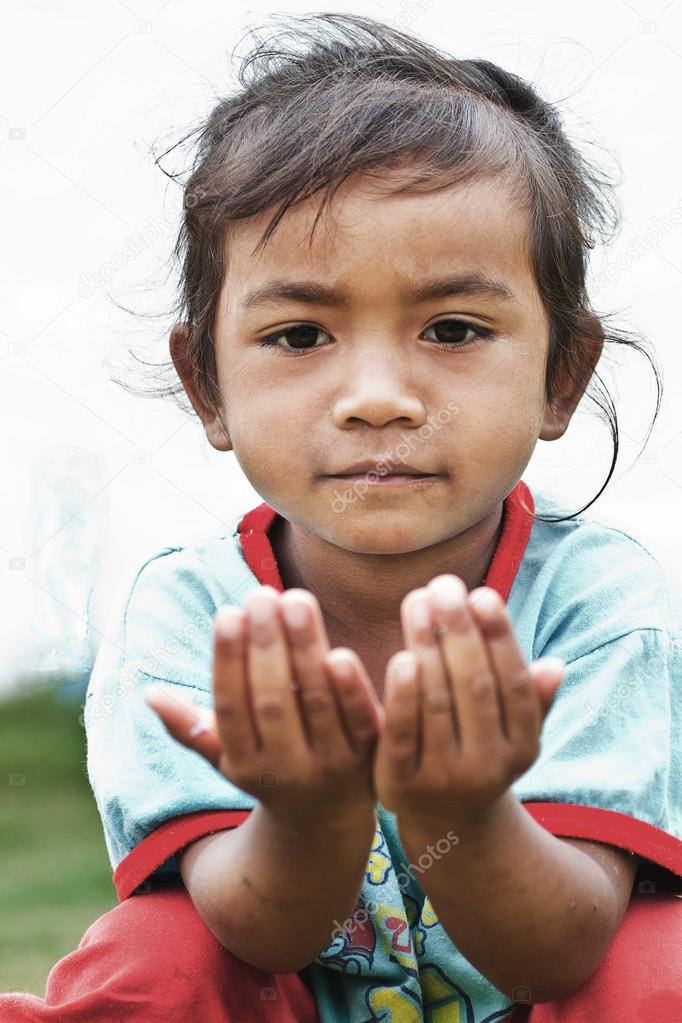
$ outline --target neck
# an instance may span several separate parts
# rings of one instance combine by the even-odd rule
[[[331,544],[278,516],[268,532],[285,590],[294,587],[309,590],[318,600],[326,623],[352,635],[369,627],[389,635],[400,631],[400,604],[410,590],[426,586],[434,576],[447,573],[460,576],[469,591],[483,584],[503,527],[503,504],[499,503],[490,514],[461,533],[431,547],[397,555],[359,554]]]

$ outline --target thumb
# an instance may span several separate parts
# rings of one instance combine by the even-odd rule
[[[543,721],[549,711],[557,691],[565,676],[565,662],[558,657],[548,656],[537,659],[530,666],[530,670],[535,689],[540,701],[542,717]]]
[[[145,689],[144,698],[148,706],[158,714],[167,730],[176,740],[205,757],[217,769],[222,753],[222,746],[216,730],[214,711],[197,706],[187,694],[179,692],[176,687],[155,683]]]

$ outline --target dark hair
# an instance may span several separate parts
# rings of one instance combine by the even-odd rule
[[[551,404],[560,370],[574,380],[586,351],[573,337],[634,347],[648,358],[656,379],[658,400],[645,445],[660,409],[662,386],[656,364],[635,333],[606,326],[607,315],[595,320],[586,291],[588,252],[599,241],[607,241],[620,225],[620,213],[612,198],[613,183],[567,140],[556,108],[541,98],[527,82],[486,59],[457,59],[387,24],[352,14],[323,13],[289,18],[290,26],[253,46],[237,72],[240,89],[218,102],[207,120],[158,156],[155,162],[172,181],[181,176],[165,170],[160,161],[198,133],[194,162],[184,186],[184,214],[172,256],[181,268],[174,321],[188,323],[188,361],[205,407],[218,410],[220,398],[215,363],[213,324],[224,273],[224,243],[229,223],[278,205],[255,251],[264,246],[291,205],[325,189],[310,236],[341,183],[356,171],[382,178],[382,172],[408,166],[415,176],[385,194],[429,191],[482,174],[505,174],[529,212],[530,260],[550,325],[545,392]],[[607,479],[593,499],[572,515],[579,515],[599,497],[614,472],[619,446],[617,412],[608,390],[595,370],[595,394],[584,392],[603,413],[611,431],[614,452]],[[171,383],[146,394],[183,396],[183,388],[175,375]]]

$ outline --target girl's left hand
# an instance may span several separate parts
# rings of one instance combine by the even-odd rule
[[[427,586],[409,592],[401,603],[401,617],[407,648],[394,655],[388,663],[383,698],[386,719],[377,745],[374,770],[375,791],[381,804],[404,822],[423,823],[431,830],[439,824],[454,827],[481,819],[540,754],[540,728],[563,676],[564,662],[556,658],[541,658],[528,667],[518,646],[504,602],[492,587],[480,587],[467,594],[466,584],[456,575],[438,575]],[[405,665],[407,674],[395,670]]]

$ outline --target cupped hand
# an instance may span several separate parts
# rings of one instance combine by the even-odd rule
[[[383,710],[359,657],[350,648],[330,648],[319,604],[311,592],[294,588],[281,593],[269,586],[261,586],[247,594],[243,608],[225,605],[218,609],[214,619],[213,710],[201,710],[182,698],[175,687],[150,686],[144,697],[176,739],[200,753],[237,786],[279,814],[300,821],[332,819],[340,822],[375,804],[372,770],[374,748],[383,720]]]
[[[453,825],[479,820],[509,788],[514,780],[531,766],[539,754],[541,726],[563,677],[564,663],[557,658],[542,658],[528,665],[520,651],[505,604],[494,589],[482,586],[468,593],[464,582],[455,575],[438,575],[428,585],[408,593],[400,606],[406,649],[395,654],[388,663],[383,699],[385,721],[375,755],[375,788],[379,802],[404,820],[441,822]]]

